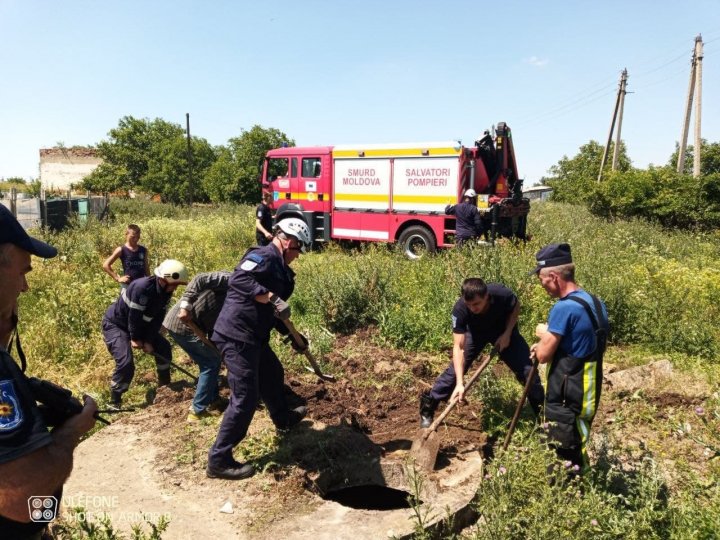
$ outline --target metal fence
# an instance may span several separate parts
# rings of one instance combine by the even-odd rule
[[[12,190],[1,195],[0,203],[10,209],[25,229],[46,227],[55,231],[64,229],[70,221],[71,216],[76,216],[80,222],[86,221],[89,215],[93,215],[99,219],[103,217],[107,202],[107,196],[100,196],[74,197],[69,194],[65,197],[46,198],[43,192],[39,198],[32,198],[23,193]]]

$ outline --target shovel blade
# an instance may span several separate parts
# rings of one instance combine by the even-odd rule
[[[415,461],[416,466],[421,469],[427,471],[433,471],[440,446],[440,438],[435,431],[430,432],[426,437],[427,429],[421,429],[416,436],[411,447],[410,454],[411,458]]]

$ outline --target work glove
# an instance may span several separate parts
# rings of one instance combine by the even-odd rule
[[[285,342],[290,344],[295,352],[299,353],[303,353],[307,350],[308,346],[308,341],[306,337],[298,332],[297,336],[301,339],[302,343],[297,343],[292,334],[288,334],[284,339]]]
[[[277,295],[273,294],[270,300],[274,307],[275,311],[274,315],[278,318],[284,321],[290,319],[291,312],[289,304]]]

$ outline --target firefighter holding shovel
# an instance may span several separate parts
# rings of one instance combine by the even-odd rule
[[[189,277],[187,269],[182,262],[168,258],[155,268],[153,275],[132,281],[126,289],[122,289],[119,297],[106,311],[102,320],[102,331],[105,344],[116,363],[110,385],[111,407],[120,409],[123,395],[128,389],[135,373],[133,348],[155,356],[159,386],[169,385],[171,381],[170,372],[171,344],[160,334],[160,330],[168,302],[179,285],[188,283]]]
[[[572,259],[570,246],[565,243],[547,245],[536,253],[537,267],[530,273],[537,274],[541,285],[550,296],[559,299],[550,310],[547,324],[538,325],[536,332],[540,336],[540,341],[532,346],[531,351],[540,363],[548,363],[547,390],[545,409],[545,418],[548,423],[548,441],[559,458],[569,462],[577,472],[585,472],[590,468],[586,450],[591,426],[600,398],[602,379],[602,363],[609,326],[606,307],[600,300],[577,285],[575,281],[575,266]]]
[[[308,411],[304,406],[289,410],[284,393],[284,368],[268,343],[273,327],[283,334],[289,332],[284,323],[290,317],[290,308],[286,301],[294,293],[295,275],[289,265],[311,244],[310,231],[305,222],[298,218],[287,218],[278,223],[271,243],[267,246],[251,248],[247,251],[229,279],[227,296],[215,325],[212,340],[221,352],[228,371],[228,380],[231,391],[229,404],[224,414],[216,440],[209,452],[206,473],[208,477],[238,480],[252,476],[255,470],[251,464],[237,462],[233,457],[233,448],[244,439],[258,403],[262,399],[275,426],[280,430],[287,430],[298,424]],[[303,343],[291,342],[295,351],[302,352],[307,348],[307,340],[299,334]]]
[[[420,403],[421,427],[426,428],[432,424],[435,412],[440,401],[457,399],[462,401],[465,391],[464,376],[475,359],[487,344],[493,344],[498,351],[501,359],[513,372],[520,383],[524,384],[531,370],[529,346],[517,328],[517,323],[520,307],[517,297],[509,288],[499,284],[487,284],[480,278],[474,277],[464,280],[461,289],[461,294],[452,311],[453,351],[452,363],[436,380],[431,390],[422,395]],[[529,392],[529,402],[538,416],[544,399],[543,389],[538,376],[534,374]]]

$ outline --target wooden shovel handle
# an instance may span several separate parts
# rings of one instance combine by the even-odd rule
[[[330,377],[324,374],[323,374],[317,361],[306,346],[304,354],[310,363],[315,374],[322,379],[327,379]],[[302,346],[303,344],[303,340],[290,319],[282,320],[290,333],[295,343]]]
[[[202,342],[219,355],[221,356],[220,352],[215,345],[198,326],[193,320],[184,321],[184,322]]]
[[[497,349],[495,347],[487,354],[482,357],[481,363],[477,370],[472,375],[465,385],[466,392],[472,387],[486,367],[488,366],[490,362],[498,353]],[[457,404],[458,400],[454,399],[447,405],[445,409],[440,415],[429,427],[422,436],[422,440],[426,440],[432,432],[434,432],[440,424]]]
[[[503,450],[506,450],[508,446],[513,434],[522,409],[524,405],[534,378],[538,368],[538,361],[535,356],[531,369],[528,374],[523,393],[519,401],[504,441],[502,446]]]

